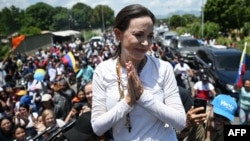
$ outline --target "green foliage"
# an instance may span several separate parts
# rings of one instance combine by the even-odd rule
[[[243,29],[243,35],[245,36],[249,36],[250,34],[250,22],[248,22],[244,24]]]
[[[35,27],[39,28],[43,30],[52,30],[53,28],[53,18],[51,18],[55,15],[55,11],[53,7],[45,3],[41,2],[40,2],[33,5],[29,6],[26,10],[25,12],[27,20],[26,25],[28,27]]]
[[[247,0],[207,0],[204,11],[205,17],[205,21],[208,21],[213,22],[219,24],[222,30],[225,31],[228,29],[239,29],[243,26],[244,22],[248,20],[249,22],[249,10],[250,6],[248,1],[247,3]]]
[[[7,35],[17,31],[21,26],[21,20],[23,17],[23,11],[20,10],[20,9],[13,6],[9,7],[11,8],[6,8],[6,7],[2,9],[2,11],[0,13],[0,32],[1,34],[5,34]]]
[[[5,58],[10,49],[10,46],[8,45],[0,45],[0,55],[1,57],[0,58],[3,59]]]
[[[180,15],[173,15],[170,19],[170,26],[174,28],[176,28],[182,25],[181,24],[182,19]]]
[[[71,25],[70,25],[71,23],[70,18],[71,14],[70,16],[70,10],[66,9],[68,8],[60,7],[56,7],[55,9],[55,13],[56,13],[53,17],[53,28],[56,30],[64,30],[69,29]]]
[[[93,12],[93,9],[89,6],[83,3],[78,3],[74,5],[73,6],[71,10],[72,26],[71,28],[77,30],[87,28],[89,27],[90,20]]]
[[[220,29],[219,25],[215,23],[211,22],[206,22],[204,25],[204,34],[206,38],[216,38],[220,35],[218,34],[220,30]]]
[[[101,27],[105,28],[111,26],[112,26],[112,25],[114,21],[114,12],[109,6],[103,5],[98,5],[94,8],[91,22],[92,26],[92,27],[96,28],[97,27]]]
[[[36,27],[23,27],[20,31],[21,34],[25,34],[26,36],[30,36],[40,34],[41,33],[41,29],[40,29]]]
[[[228,38],[220,37],[219,36],[216,40],[217,45],[218,44],[225,45],[230,45],[232,42],[233,41]]]

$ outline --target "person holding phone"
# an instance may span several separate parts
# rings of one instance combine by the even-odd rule
[[[172,65],[168,62],[151,56],[146,54],[152,44],[155,19],[153,13],[144,6],[137,4],[125,6],[117,15],[114,24],[114,33],[119,44],[113,57],[100,63],[95,69],[92,85],[93,91],[91,121],[94,132],[99,136],[100,136],[112,128],[114,141],[166,141],[177,141],[176,133],[174,129],[181,130],[185,127],[186,115],[180,97],[179,92]]]
[[[180,86],[179,85],[179,90],[182,102],[185,109],[187,118],[186,121],[186,127],[181,131],[176,131],[178,139],[178,141],[204,141],[205,139],[205,121],[207,118],[207,114],[205,113],[205,109],[206,105],[203,104],[207,104],[202,101],[202,102],[199,100],[194,100],[191,96],[191,92],[188,90]],[[193,106],[196,105],[195,107]]]

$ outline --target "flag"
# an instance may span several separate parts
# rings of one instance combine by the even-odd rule
[[[76,68],[76,63],[75,58],[71,51],[70,50],[67,54],[66,53],[62,59],[62,61],[65,65],[69,65],[74,71],[75,72],[77,72],[79,70],[77,66]]]
[[[239,66],[238,74],[236,78],[236,85],[240,87],[242,87],[243,83],[242,82],[242,77],[244,74],[246,70],[246,53],[247,43],[245,43],[244,48],[242,52],[242,53]]]
[[[21,36],[13,37],[12,40],[12,46],[13,48],[17,48],[25,38],[25,35],[19,35]]]

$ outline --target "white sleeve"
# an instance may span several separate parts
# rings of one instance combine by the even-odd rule
[[[94,72],[92,84],[93,95],[92,100],[92,108],[91,121],[94,132],[98,135],[102,135],[107,131],[113,127],[119,120],[126,116],[127,113],[133,109],[133,107],[131,107],[126,103],[124,99],[123,99],[114,106],[109,110],[107,110],[106,105],[106,96],[104,80],[103,80],[105,75],[107,75],[107,73],[112,73],[106,71],[102,68],[102,64],[99,64],[95,70]],[[113,66],[108,66],[109,68]],[[106,66],[109,64],[105,64]]]
[[[178,130],[182,130],[185,126],[186,122],[186,116],[184,108],[180,98],[179,91],[175,77],[173,71],[173,67],[172,69],[171,64],[167,64],[169,65],[164,65],[165,68],[158,68],[156,69],[162,70],[166,70],[162,72],[164,78],[163,87],[164,99],[164,103],[155,98],[154,97],[152,93],[143,93],[143,94],[138,101],[138,103],[151,113],[157,117],[163,122],[168,124],[169,126],[173,127]],[[161,77],[162,75],[158,76]]]

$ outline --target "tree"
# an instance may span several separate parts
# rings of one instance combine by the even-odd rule
[[[190,14],[186,14],[182,15],[181,19],[182,17],[182,25],[185,25],[193,23],[193,22],[198,18],[194,16],[196,15]]]
[[[35,27],[39,28],[43,30],[52,30],[54,29],[53,25],[53,16],[55,15],[55,11],[53,7],[45,3],[41,2],[38,3],[34,5],[32,5],[26,9],[26,27]]]
[[[15,7],[16,6],[12,6],[9,8],[5,7],[5,9],[4,7],[0,13],[0,33],[5,34],[7,35],[17,31],[18,30],[19,30],[22,24],[22,20],[24,16],[24,11],[20,9]]]
[[[229,29],[240,29],[243,25],[249,15],[247,15],[247,11],[248,13],[250,12],[246,10],[249,9],[249,4],[248,0],[207,0],[204,11],[205,18],[205,22],[209,21],[212,22],[219,24],[222,30],[222,31],[226,31]]]
[[[181,20],[182,20],[180,15],[173,15],[170,19],[170,27],[173,28],[171,27],[175,28],[181,26]]]
[[[109,6],[105,5],[98,5],[94,8],[93,12],[91,24],[95,26],[93,27],[100,27],[105,28],[111,26],[113,24],[114,20],[114,12]],[[104,30],[106,29],[102,29]]]
[[[56,7],[55,10],[55,16],[54,14],[53,19],[54,29],[57,30],[63,30],[70,29],[71,27],[72,21],[71,21],[72,19],[70,17],[70,10],[66,8],[62,7]]]
[[[71,18],[72,27],[71,28],[79,30],[81,29],[88,28],[89,26],[90,21],[92,16],[93,10],[91,7],[83,3],[78,3],[74,5],[73,6],[71,10],[70,17],[68,18]]]

